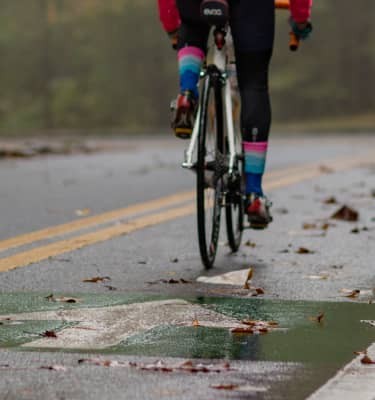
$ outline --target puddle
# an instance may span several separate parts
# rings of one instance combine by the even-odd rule
[[[359,303],[350,303],[278,301],[255,298],[249,299],[200,297],[177,300],[179,306],[184,307],[187,301],[190,312],[187,317],[190,321],[192,310],[205,310],[203,315],[215,315],[218,321],[228,321],[248,319],[279,322],[279,328],[262,335],[235,334],[227,327],[210,327],[172,324],[173,317],[163,318],[161,308],[155,307],[147,318],[152,319],[154,315],[159,322],[151,329],[137,330],[119,344],[100,349],[73,349],[52,347],[48,348],[24,348],[19,346],[35,341],[45,330],[55,330],[58,334],[80,323],[72,320],[72,315],[88,315],[91,308],[98,308],[105,313],[106,308],[119,310],[128,308],[122,306],[139,304],[139,309],[143,309],[142,302],[169,300],[156,296],[129,296],[118,294],[99,295],[74,294],[83,301],[78,304],[71,304],[48,302],[45,298],[48,294],[2,294],[0,297],[1,315],[20,313],[24,316],[38,311],[40,315],[59,315],[63,317],[60,321],[32,320],[34,313],[17,325],[4,320],[0,327],[0,347],[31,351],[54,351],[96,353],[108,355],[119,354],[134,356],[177,357],[188,359],[196,358],[238,360],[254,362],[270,362],[290,368],[292,376],[277,386],[277,396],[283,393],[282,398],[302,399],[333,376],[338,369],[354,358],[353,352],[365,349],[375,341],[375,327],[362,321],[374,321],[374,305]],[[324,317],[321,324],[310,319],[324,312]],[[70,309],[73,313],[68,319],[64,319]],[[185,314],[180,309],[179,318]],[[272,379],[279,380],[277,373]],[[122,318],[122,314],[118,314],[117,318]]]
[[[284,361],[318,363],[343,363],[353,358],[353,351],[361,350],[375,341],[375,329],[372,325],[360,322],[364,320],[373,320],[375,314],[373,305],[358,303],[348,303],[285,301],[266,300],[257,298],[248,299],[200,297],[185,299],[194,305],[239,321],[245,319],[271,321],[277,321],[280,328],[263,335],[233,334],[227,327],[179,326],[171,324],[171,319],[158,317],[160,321],[150,330],[140,330],[119,344],[101,350],[99,352],[138,355],[219,358],[261,361]],[[83,310],[88,308],[113,307],[164,299],[156,296],[128,296],[119,294],[101,295],[75,294],[83,301],[78,304],[67,304],[46,301],[44,294],[0,294],[1,314],[21,313],[75,310]],[[0,327],[0,346],[4,347],[17,346],[30,340],[30,335],[23,332],[40,333],[48,329],[61,330],[64,326],[64,317],[59,321],[26,321],[22,324],[11,324],[5,321]],[[311,317],[317,317],[321,312],[325,313],[321,324],[311,320]],[[12,341],[12,336],[18,340]]]

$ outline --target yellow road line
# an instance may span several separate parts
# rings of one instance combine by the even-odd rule
[[[29,265],[29,264],[41,261],[51,257],[75,250],[133,232],[138,230],[192,214],[195,210],[195,204],[193,203],[185,206],[171,209],[159,213],[138,218],[128,223],[121,224],[69,239],[56,242],[48,245],[35,248],[0,260],[0,272],[8,271],[15,268]]]
[[[124,208],[110,211],[100,214],[59,225],[28,233],[0,241],[0,252],[6,250],[57,236],[71,233],[79,230],[88,228],[105,223],[131,216],[135,214],[147,211],[154,211],[161,208],[175,205],[176,204],[193,199],[195,195],[195,190],[183,192],[162,198],[141,203]]]
[[[175,205],[183,202],[192,200],[195,195],[195,191],[187,191],[168,196],[123,208],[106,212],[59,225],[24,234],[0,241],[0,252],[54,237],[67,234],[106,223],[116,220],[132,216],[135,214],[147,211],[154,211],[161,208]],[[272,171],[266,175],[265,180],[266,184],[270,181],[281,178],[280,183],[285,179],[289,181],[295,177],[294,179],[307,171],[319,171],[320,165],[326,165],[333,168],[341,164],[349,165],[350,161],[358,163],[359,159],[349,159],[346,157],[327,162],[316,163],[286,168],[276,171]]]
[[[111,239],[141,229],[181,217],[193,214],[195,210],[195,203],[189,203],[184,206],[165,210],[156,214],[147,215],[122,224],[74,237],[70,239],[59,241],[48,245],[42,246],[7,257],[0,260],[0,272],[6,271],[44,260],[48,258],[79,249],[93,244]],[[33,240],[29,239],[27,243],[53,236],[66,233],[96,225],[144,211],[158,208],[176,205],[176,203],[187,202],[194,198],[194,191],[177,194],[161,199],[98,215],[36,232],[0,242],[0,246],[7,242],[12,244],[19,243],[25,244],[22,240],[27,240],[26,236],[32,236]],[[320,167],[321,163],[312,165],[296,168],[294,174],[287,174],[276,179],[270,179],[271,173],[264,186],[269,190],[289,186],[296,183],[326,174]],[[374,159],[362,157],[341,159],[323,164],[338,171],[349,169]],[[45,236],[50,232],[52,236]]]

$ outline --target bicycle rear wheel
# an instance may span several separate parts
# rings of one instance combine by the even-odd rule
[[[223,153],[224,145],[224,141],[223,106],[220,79],[218,75],[214,79],[210,72],[205,79],[203,86],[201,101],[201,117],[199,122],[200,128],[198,145],[197,174],[197,214],[198,232],[200,253],[203,264],[208,269],[213,266],[216,255],[220,230],[221,209],[223,204],[224,188],[225,158]]]
[[[244,192],[243,164],[243,160],[240,155],[236,161],[234,172],[228,183],[228,190],[226,196],[226,225],[228,241],[232,252],[237,252],[241,243],[243,230],[244,208],[243,192]]]

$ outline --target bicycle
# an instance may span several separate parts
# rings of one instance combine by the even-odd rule
[[[232,252],[237,252],[240,246],[243,232],[247,227],[244,223],[244,205],[245,201],[243,168],[244,162],[241,136],[239,130],[235,131],[233,118],[231,86],[228,82],[230,67],[234,62],[227,59],[226,45],[227,26],[217,26],[214,30],[214,64],[205,65],[201,73],[200,102],[197,113],[194,127],[188,148],[185,152],[185,159],[181,167],[194,170],[197,176],[197,217],[199,248],[202,261],[207,270],[213,266],[217,252],[220,229],[222,208],[225,208],[226,229],[229,246]],[[289,0],[276,0],[275,7],[284,9],[289,8]],[[298,48],[298,39],[291,33],[290,49],[294,51]]]

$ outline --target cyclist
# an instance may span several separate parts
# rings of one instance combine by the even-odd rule
[[[262,178],[264,173],[271,120],[271,111],[268,87],[268,71],[273,50],[275,23],[275,0],[216,0],[220,7],[227,6],[229,10],[229,21],[234,43],[237,73],[241,99],[241,129],[245,159],[246,193],[246,210],[251,228],[265,229],[272,220],[269,209],[270,205],[262,190]],[[158,0],[160,17],[164,27],[176,44],[180,78],[180,93],[177,98],[176,112],[172,124],[176,136],[184,139],[191,137],[197,105],[199,75],[207,49],[207,43],[210,27],[201,16],[200,11],[202,0]],[[313,30],[310,21],[312,0],[290,0],[291,15],[290,24],[296,36],[305,40]]]

